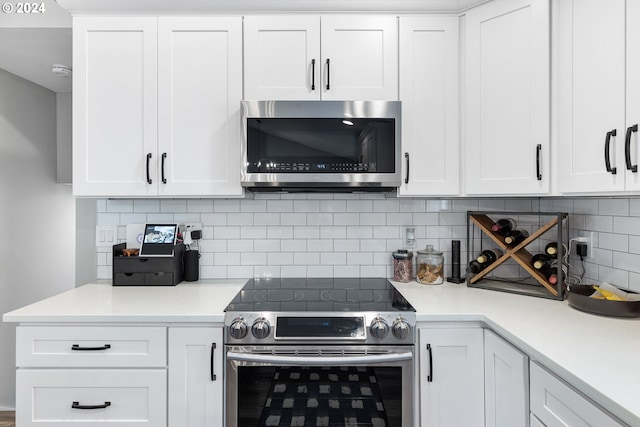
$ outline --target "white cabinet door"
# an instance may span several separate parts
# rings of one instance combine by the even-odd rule
[[[541,421],[547,427],[621,427],[624,425],[582,396],[576,391],[548,372],[533,361],[530,365],[530,397],[531,413]]]
[[[640,191],[640,151],[640,135],[638,128],[640,125],[640,27],[637,20],[640,16],[640,0],[627,0],[626,4],[627,12],[627,23],[626,27],[627,33],[627,42],[626,46],[627,50],[626,63],[627,69],[626,76],[627,80],[626,95],[626,127],[625,138],[628,132],[629,138],[628,137],[629,163],[634,170],[626,169],[626,190],[636,191]],[[633,166],[639,166],[634,169]]]
[[[159,194],[166,196],[241,195],[240,176],[240,102],[242,98],[242,18],[232,17],[181,17],[165,17],[158,20],[158,111],[159,119],[158,156],[161,163],[158,184]]]
[[[169,418],[169,427],[222,427],[224,406],[223,401],[223,365],[222,360],[223,354],[222,327],[187,327],[183,328],[173,327],[169,329],[169,376],[168,380]]]
[[[398,100],[398,51],[397,18],[393,16],[363,15],[295,16],[250,16],[245,18],[245,66],[244,99],[268,100]]]
[[[404,156],[403,169],[403,183],[399,190],[400,196],[441,195],[458,195],[460,190],[459,185],[459,169],[458,70],[458,17],[443,17],[400,17],[399,22],[399,87],[402,104],[402,144]]]
[[[322,98],[328,100],[398,100],[398,47],[397,18],[393,16],[368,15],[350,16],[323,16],[321,37],[322,55]]]
[[[621,191],[625,190],[625,172],[624,151],[625,125],[625,0],[565,0],[557,2],[558,36],[558,111],[557,132],[558,136],[557,187],[560,192],[590,192]],[[605,158],[609,156],[611,171],[607,171]],[[609,134],[609,147],[605,146]]]
[[[419,333],[419,358],[420,418],[422,427],[451,427],[455,426],[474,427],[484,427],[483,370],[483,332],[481,328],[450,329],[420,328]]]
[[[246,16],[244,20],[244,99],[253,100],[319,100],[321,94],[320,83],[321,79],[320,50],[320,20],[318,16]]]
[[[526,427],[529,420],[529,390],[528,357],[488,329],[484,330],[485,414],[485,427],[510,427],[519,426]]]
[[[495,0],[469,10],[466,14],[465,59],[466,63],[465,168],[465,193],[474,195],[506,194],[546,194],[549,190],[550,120],[550,67],[549,0]]]
[[[143,196],[156,194],[157,130],[157,18],[135,17],[76,17],[73,22],[73,193],[77,196]]]

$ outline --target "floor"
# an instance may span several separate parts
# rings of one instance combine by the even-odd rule
[[[15,427],[15,412],[11,411],[0,411],[0,427]]]

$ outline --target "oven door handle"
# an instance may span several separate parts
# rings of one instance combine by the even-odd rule
[[[353,356],[349,355],[339,356],[291,356],[256,354],[249,353],[227,352],[226,356],[228,360],[247,362],[278,364],[284,364],[292,366],[324,366],[328,365],[361,364],[381,363],[413,360],[413,354],[411,351],[378,355],[357,355]]]

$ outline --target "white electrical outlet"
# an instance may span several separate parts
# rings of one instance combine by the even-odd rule
[[[587,245],[587,254],[584,258],[591,258],[593,255],[593,248],[597,243],[596,238],[597,240],[597,233],[592,231],[582,231],[574,240],[574,248],[571,253],[577,252],[575,246],[579,243],[583,243]]]
[[[416,232],[415,227],[405,227],[404,240],[404,246],[407,248],[415,248],[416,246]]]
[[[202,230],[202,223],[185,223],[185,230],[187,231],[191,231]]]

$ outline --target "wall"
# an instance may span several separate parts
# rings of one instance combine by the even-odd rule
[[[0,313],[4,313],[74,287],[75,252],[75,202],[71,194],[71,186],[56,185],[56,97],[54,93],[4,71],[0,70],[0,221],[3,227],[3,243],[0,248]],[[0,408],[13,408],[15,397],[15,324],[0,323]]]
[[[65,10],[54,0],[39,0],[36,5],[44,4],[45,13],[16,13],[15,5],[19,2],[9,1],[14,7],[13,13],[0,13],[0,27],[5,28],[71,28],[71,15]],[[25,4],[28,2],[21,2]]]
[[[568,212],[571,237],[586,234],[587,230],[595,230],[594,257],[586,260],[584,280],[605,280],[625,288],[640,289],[640,200],[624,198],[466,199],[421,199],[385,198],[381,195],[256,195],[254,199],[226,200],[101,200],[97,202],[97,225],[118,225],[119,241],[126,241],[126,224],[152,222],[202,222],[204,238],[201,242],[201,278],[288,277],[392,277],[391,252],[403,247],[402,236],[404,225],[416,226],[418,249],[430,244],[445,252],[445,274],[449,275],[451,239],[460,239],[462,246],[462,261],[466,264],[466,220],[468,210],[525,212],[529,211]],[[108,248],[98,248],[98,277],[111,279],[111,252]],[[581,275],[582,264],[574,257],[572,272]]]

